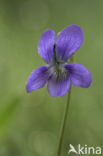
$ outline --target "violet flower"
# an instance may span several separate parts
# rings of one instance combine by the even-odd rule
[[[72,85],[87,88],[90,86],[92,79],[91,81],[91,76],[88,70],[83,66],[79,64],[73,63],[67,63],[67,61],[74,52],[81,46],[83,39],[83,35],[82,31],[80,27],[72,24],[63,29],[58,35],[55,42],[55,32],[52,30],[48,30],[44,32],[43,33],[39,41],[38,46],[38,52],[41,57],[48,65],[41,66],[33,71],[29,76],[27,81],[26,88],[26,89],[28,93],[37,89],[42,88],[48,81],[48,91],[52,97],[60,96],[64,96],[69,89],[72,81]]]

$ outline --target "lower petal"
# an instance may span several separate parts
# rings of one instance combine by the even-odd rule
[[[48,91],[50,94],[50,95],[54,97],[59,96],[64,96],[69,89],[70,88],[71,80],[70,82],[70,77],[67,73],[67,77],[63,80],[57,80],[52,77],[48,82]]]
[[[46,66],[41,66],[33,71],[29,76],[27,80],[26,86],[26,90],[28,93],[35,90],[43,87],[48,80],[49,79],[48,66],[49,65],[44,65]]]
[[[66,63],[65,68],[69,71],[70,75],[73,85],[78,86],[85,88],[88,88],[91,84],[92,81],[90,72],[83,66],[81,64],[71,63],[72,64],[67,64]]]

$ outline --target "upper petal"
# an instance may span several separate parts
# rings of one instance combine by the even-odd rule
[[[81,64],[71,63],[70,64],[66,64],[65,67],[68,71],[69,71],[70,75],[73,85],[78,86],[85,88],[88,88],[91,84],[92,81],[90,72],[83,66]]]
[[[79,26],[75,25],[71,24],[73,25],[70,25],[65,28],[58,34],[56,42],[56,52],[57,58],[61,59],[59,60],[67,61],[68,58],[81,46],[83,39],[83,34],[81,28]]]
[[[52,77],[48,82],[48,91],[50,94],[50,95],[54,97],[59,96],[64,96],[68,90],[69,90],[70,86],[71,83],[69,74],[67,74],[67,77],[65,79],[61,80],[57,80]]]
[[[46,63],[50,63],[53,59],[53,50],[55,42],[55,32],[49,29],[49,30],[46,31],[42,33],[41,37],[38,44],[38,52],[41,57]]]
[[[29,76],[27,80],[26,86],[26,90],[28,93],[35,90],[43,87],[48,80],[49,76],[48,70],[48,66],[46,64],[45,66],[41,66],[33,71],[32,72]]]

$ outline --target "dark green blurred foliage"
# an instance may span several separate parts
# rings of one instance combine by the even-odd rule
[[[42,32],[49,28],[54,30],[56,34],[65,27],[70,24],[74,24],[78,25],[82,28],[84,36],[84,41],[82,45],[75,55],[75,62],[80,63],[87,67],[91,73],[93,81],[91,87],[88,89],[73,87],[72,91],[72,95],[68,119],[65,134],[62,152],[62,156],[67,156],[70,143],[76,146],[77,144],[92,146],[99,146],[103,147],[103,83],[102,85],[103,75],[102,71],[103,63],[103,1],[101,0],[62,0],[0,0],[0,156],[56,156],[55,152],[57,147],[59,131],[63,113],[64,105],[66,103],[67,95],[62,98],[52,98],[48,93],[46,87],[28,94],[26,93],[25,88],[26,81],[31,71],[41,65],[45,64],[39,56],[37,52],[37,44]]]

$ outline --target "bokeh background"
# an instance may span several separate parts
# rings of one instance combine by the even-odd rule
[[[103,0],[31,0],[0,0],[0,156],[56,156],[56,148],[57,148],[59,132],[65,103],[67,99],[67,95],[62,98],[58,97],[54,98],[49,95],[45,85],[44,89],[40,89],[29,94],[26,93],[25,88],[26,80],[33,69],[45,64],[39,56],[37,52],[37,44],[40,38],[42,32],[49,28],[54,30],[57,33],[69,24],[74,24],[78,25],[82,28],[84,36],[84,41],[80,49],[75,54],[75,62],[82,64],[90,70],[93,82],[89,89],[85,89],[74,87],[72,89],[72,96],[64,139],[62,151],[62,156],[68,156],[69,145],[70,143],[76,147],[78,144],[92,146],[100,146],[103,148],[103,76]]]

